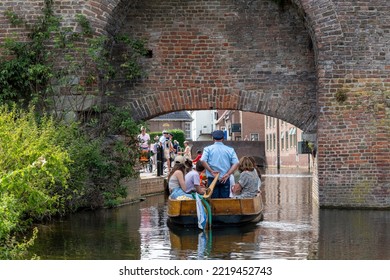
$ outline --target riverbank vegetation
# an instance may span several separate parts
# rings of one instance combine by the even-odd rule
[[[90,138],[80,127],[77,123],[68,124],[48,116],[38,115],[32,108],[28,111],[1,106],[0,112],[0,258],[5,259],[23,258],[27,252],[22,250],[32,243],[38,232],[33,232],[32,239],[25,238],[22,242],[17,242],[17,236],[31,235],[30,227],[33,222],[42,221],[71,212],[86,208],[96,208],[106,206],[115,206],[119,198],[126,196],[126,190],[121,184],[121,179],[135,175],[134,166],[137,154],[135,147],[136,141],[130,137],[125,137],[122,141],[105,137]],[[127,125],[119,117],[115,117],[109,124],[118,129],[126,126],[130,134],[138,131],[138,126],[133,122],[126,121]]]
[[[123,179],[138,174],[135,169],[138,153],[136,136],[139,132],[139,124],[134,121],[128,108],[111,108],[89,100],[101,100],[103,96],[110,95],[110,82],[118,75],[132,81],[139,79],[144,75],[138,63],[139,58],[147,54],[142,42],[122,36],[111,38],[94,35],[88,21],[81,15],[77,15],[75,20],[78,24],[78,29],[67,28],[53,12],[54,0],[45,0],[42,15],[33,24],[29,24],[10,9],[6,13],[9,22],[18,29],[24,29],[26,37],[21,39],[12,34],[0,45],[0,259],[19,259],[32,258],[28,254],[28,250],[39,233],[32,226],[34,222],[40,222],[85,208],[111,207],[117,205],[121,198],[126,195],[126,189],[121,183]],[[124,53],[120,65],[112,63],[112,54],[108,51],[113,44],[121,44]],[[70,97],[67,101],[64,96]]]

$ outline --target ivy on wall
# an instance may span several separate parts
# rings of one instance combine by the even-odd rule
[[[27,23],[24,19],[11,10],[7,10],[5,14],[11,24],[20,28],[24,28],[27,34],[27,40],[18,40],[14,37],[8,37],[0,47],[4,55],[0,57],[0,104],[15,103],[25,106],[33,104],[41,111],[53,108],[57,108],[54,97],[60,95],[88,95],[92,94],[96,96],[110,94],[108,86],[116,76],[120,75],[129,81],[134,81],[147,75],[143,71],[139,63],[140,58],[148,55],[144,40],[134,39],[124,35],[118,35],[113,37],[103,36],[95,36],[88,20],[84,15],[79,14],[74,17],[78,25],[76,30],[61,23],[61,17],[54,14],[53,5],[54,0],[45,0],[45,4],[40,17],[32,24]],[[117,65],[113,60],[112,51],[114,45],[121,45],[120,52],[121,63]],[[81,109],[86,106],[78,105]]]
[[[75,111],[83,122],[62,122],[57,118],[58,114],[49,117],[44,113],[62,109],[55,103],[63,97],[82,97],[76,101],[87,102],[89,96],[101,96],[110,94],[109,85],[118,75],[134,82],[146,75],[138,61],[149,52],[144,48],[145,42],[120,35],[110,38],[106,36],[95,36],[87,18],[82,15],[75,15],[76,29],[64,26],[60,16],[55,15],[53,9],[54,0],[45,0],[41,16],[31,24],[11,10],[7,10],[5,14],[11,24],[26,36],[23,40],[12,34],[0,44],[0,194],[0,259],[22,259],[27,258],[28,247],[31,246],[38,233],[34,229],[31,238],[18,239],[30,225],[32,220],[41,220],[84,208],[112,207],[120,203],[127,194],[126,187],[122,185],[122,179],[139,175],[135,167],[139,154],[136,136],[139,131],[138,124],[131,117],[130,108],[105,108],[104,114],[98,104],[89,107],[84,104],[74,104],[77,108],[71,107],[62,110]],[[120,64],[113,62],[111,50],[115,44],[120,44]],[[78,107],[87,109],[78,112]]]

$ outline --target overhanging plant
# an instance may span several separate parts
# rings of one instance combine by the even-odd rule
[[[32,104],[40,111],[45,111],[55,109],[77,111],[81,109],[95,113],[100,110],[95,106],[88,107],[84,106],[91,96],[100,96],[109,94],[109,84],[119,75],[133,82],[146,75],[139,63],[140,58],[149,55],[143,40],[135,39],[119,34],[111,37],[95,35],[87,18],[83,15],[77,14],[74,21],[78,24],[76,30],[63,24],[61,17],[54,14],[53,6],[54,0],[45,0],[41,16],[31,25],[12,10],[7,10],[5,14],[11,24],[16,27],[25,29],[27,40],[19,40],[13,36],[8,36],[0,47],[3,54],[0,58],[0,104],[11,103],[16,103],[26,107]],[[112,52],[113,46],[121,44],[119,56],[122,62],[118,65],[114,61]],[[60,103],[68,100],[59,96],[78,96],[77,102],[66,102],[66,106]]]

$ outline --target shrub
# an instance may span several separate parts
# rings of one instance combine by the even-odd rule
[[[25,231],[33,220],[40,220],[65,211],[64,193],[68,186],[69,171],[67,166],[70,162],[70,158],[66,150],[55,144],[57,130],[54,121],[48,117],[44,117],[38,122],[33,110],[26,112],[2,106],[0,110],[0,249],[0,258],[22,258],[25,252],[35,239],[36,231],[30,239],[24,239],[17,241],[15,234]]]

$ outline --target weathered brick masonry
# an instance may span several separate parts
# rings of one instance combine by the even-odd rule
[[[148,0],[70,1],[55,1],[56,8],[70,26],[74,25],[74,15],[81,12],[90,19],[97,34],[108,34],[125,33],[135,37],[146,39],[148,48],[153,52],[153,57],[143,59],[143,65],[149,76],[135,86],[128,86],[125,81],[118,80],[114,89],[115,95],[106,101],[119,106],[130,106],[135,119],[146,119],[172,111],[199,109],[232,109],[256,112],[280,118],[297,126],[308,133],[316,133],[317,154],[316,185],[321,206],[344,207],[390,207],[390,34],[390,0],[290,0],[282,9],[271,0]],[[18,1],[3,0],[0,4],[0,41],[13,32],[22,32],[12,28],[4,18],[3,11],[10,8],[32,20],[39,14],[43,1],[36,0]]]

